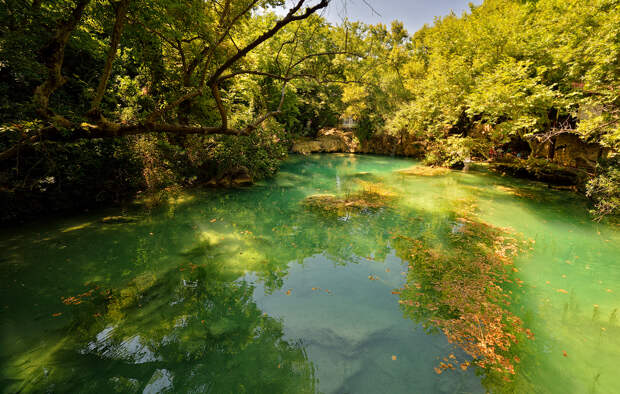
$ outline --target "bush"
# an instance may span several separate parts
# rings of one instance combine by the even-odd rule
[[[465,161],[471,158],[476,142],[470,137],[451,136],[444,140],[435,140],[428,145],[426,156],[424,160],[424,164],[432,166],[444,166],[452,168],[460,168],[464,166]]]
[[[589,181],[586,187],[586,194],[593,202],[593,206],[591,213],[595,216],[596,220],[601,220],[607,216],[618,216],[620,213],[620,158],[617,155],[608,162],[598,166],[600,171],[599,175]]]

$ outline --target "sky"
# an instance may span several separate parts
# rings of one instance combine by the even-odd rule
[[[331,23],[339,24],[346,15],[351,21],[358,20],[370,24],[383,23],[389,26],[392,21],[397,19],[403,22],[408,31],[411,35],[425,24],[432,24],[435,16],[444,16],[453,11],[459,16],[463,11],[469,11],[468,3],[471,2],[476,5],[482,4],[482,0],[332,0],[332,4],[322,13]],[[287,4],[291,4],[292,0],[287,0]]]

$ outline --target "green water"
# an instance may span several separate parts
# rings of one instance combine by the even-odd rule
[[[573,194],[549,190],[544,186],[479,172],[455,172],[435,177],[407,176],[394,172],[415,164],[408,160],[371,156],[321,155],[290,159],[276,178],[243,190],[190,192],[154,209],[143,206],[79,215],[0,232],[0,386],[3,392],[137,392],[286,393],[309,392],[344,393],[475,393],[479,392],[620,393],[620,325],[617,316],[620,305],[620,232],[617,226],[593,223],[588,219],[585,202]],[[521,360],[512,384],[491,383],[473,369],[435,373],[434,368],[448,353],[467,360],[467,354],[451,345],[441,332],[426,332],[420,322],[406,318],[394,292],[405,284],[408,263],[396,256],[394,235],[413,237],[428,231],[454,231],[455,208],[465,201],[475,204],[478,218],[495,226],[505,227],[536,243],[514,261],[523,287],[513,289],[512,310],[536,336],[515,349]],[[351,195],[359,186],[359,180],[383,184],[398,196],[394,205],[327,216],[305,208],[300,201],[313,194]],[[136,220],[126,223],[101,223],[103,216],[130,215]]]

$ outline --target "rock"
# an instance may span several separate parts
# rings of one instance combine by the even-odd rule
[[[208,181],[206,185],[214,187],[216,186],[223,187],[238,187],[247,186],[253,184],[253,180],[248,168],[244,166],[239,166],[230,169],[219,176]]]
[[[322,147],[320,142],[312,140],[298,140],[293,143],[292,149],[291,147],[291,152],[306,155],[311,153],[322,152]]]
[[[399,136],[392,135],[385,133],[376,133],[368,140],[361,143],[352,131],[347,131],[335,128],[326,128],[320,130],[317,134],[317,138],[313,140],[302,138],[295,141],[291,149],[291,153],[297,153],[305,155],[312,153],[320,153],[324,152],[331,153],[337,152],[342,153],[371,153],[415,157],[420,157],[424,151],[424,145],[406,132]]]
[[[252,185],[253,181],[251,177],[247,176],[241,176],[239,177],[233,178],[231,183],[233,187],[239,187]]]
[[[602,153],[600,145],[596,144],[587,143],[580,139],[577,135],[571,134],[560,134],[555,141],[555,151],[553,159],[554,162],[560,165],[570,167],[592,169],[596,167],[596,163]]]

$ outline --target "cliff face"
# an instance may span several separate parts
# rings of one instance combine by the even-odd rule
[[[410,135],[403,135],[399,137],[385,134],[375,134],[369,140],[361,142],[352,132],[333,128],[320,130],[316,139],[312,140],[308,139],[299,139],[295,141],[290,152],[302,154],[319,153],[369,153],[415,157],[421,156],[424,152],[424,147],[421,143],[416,141]]]

